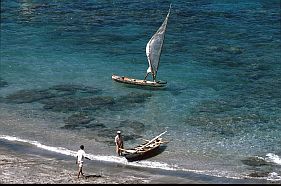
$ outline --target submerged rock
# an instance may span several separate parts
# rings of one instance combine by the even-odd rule
[[[8,86],[8,82],[4,81],[0,76],[0,88],[3,87],[4,87]]]
[[[196,108],[194,111],[199,112],[203,112],[215,114],[218,114],[230,111],[238,107],[240,107],[242,106],[238,104],[233,101],[225,100],[205,100],[207,101],[202,101]]]
[[[50,92],[43,90],[20,90],[15,93],[11,94],[6,97],[6,101],[7,100],[14,103],[29,103],[39,101],[39,100],[51,98],[56,96],[56,95]]]
[[[131,129],[130,128],[136,133],[138,133],[138,134],[143,132],[145,127],[146,126],[142,123],[137,121],[125,120],[126,121],[121,121],[119,127],[120,128],[129,129],[127,128]]]
[[[252,125],[249,124],[252,123],[256,125],[260,123],[266,122],[268,121],[261,116],[256,116],[250,113],[240,113],[236,115],[232,114],[233,115],[218,114],[218,115],[210,113],[196,113],[196,112],[186,117],[185,122],[186,124],[200,128],[201,130],[205,130],[209,132],[213,132],[215,136],[216,135],[220,135],[224,137],[225,138],[230,138],[242,133],[247,132],[252,130]]]
[[[247,175],[250,177],[267,177],[269,173],[270,172],[254,172]]]
[[[217,52],[223,52],[224,50],[224,48],[220,46],[212,46],[208,48],[211,50]]]
[[[67,124],[72,125],[87,124],[91,122],[94,118],[90,117],[88,114],[84,113],[75,113],[63,121]]]
[[[113,139],[114,142],[114,139],[114,138],[116,134],[116,130],[112,128],[107,128],[106,126],[106,128],[99,130],[98,131],[97,136],[104,138],[106,138]]]
[[[65,121],[66,125],[60,128],[65,129],[75,130],[86,129],[84,128],[88,129],[93,130],[97,132],[100,130],[107,128],[104,124],[97,122],[94,121],[94,118],[92,118],[88,116],[83,114],[82,115],[76,114],[78,115],[74,116],[72,114],[71,118],[73,118],[73,120],[68,118]]]
[[[263,159],[263,158],[255,156],[256,157],[250,157],[243,160],[241,160],[243,164],[251,166],[261,166],[268,165],[270,164]]]
[[[92,122],[85,127],[91,129],[98,131],[96,130],[99,130],[107,128],[105,125],[105,124],[95,121],[93,122]]]
[[[5,102],[6,101],[5,98],[1,97],[0,98],[0,102]]]
[[[231,54],[242,54],[243,53],[243,49],[242,49],[238,47],[231,47],[226,50],[226,51]]]
[[[74,97],[67,97],[56,99],[50,99],[43,102],[45,105],[42,107],[45,109],[50,109],[54,111],[61,112],[76,111],[91,110],[103,108],[108,107],[114,104],[114,100],[112,97],[106,96],[99,96],[95,97],[86,97],[80,98]]]
[[[62,84],[60,85],[56,85],[49,88],[51,90],[53,90],[65,92],[70,92],[74,93],[76,92],[91,93],[95,94],[100,92],[102,91],[98,89],[93,87],[86,86],[80,85],[66,84]]]
[[[114,111],[118,110],[122,110],[129,109],[133,107],[135,107],[142,103],[143,103],[149,99],[152,95],[153,94],[147,93],[134,93],[132,92],[126,95],[115,98],[115,103],[112,108],[111,106],[109,109]]]
[[[243,53],[243,49],[238,47],[232,47],[234,46],[228,47],[216,46],[212,46],[208,48],[211,50],[217,52],[225,52],[231,54],[241,54]]]
[[[116,102],[129,103],[142,103],[146,101],[146,100],[152,96],[152,94],[148,93],[138,93],[132,92],[124,96],[122,96],[118,98],[117,98]]]
[[[93,135],[96,140],[102,142],[106,143],[110,145],[115,145],[114,140],[114,139],[116,135],[116,131],[119,129],[113,128],[103,128],[105,129],[96,130],[95,133],[97,135]],[[142,138],[142,136],[137,134],[129,133],[128,134],[127,132],[122,134],[123,140],[124,142],[129,141],[133,141],[137,139]]]
[[[69,96],[73,95],[73,96],[77,97],[82,96],[80,97],[91,96],[100,92],[102,91],[96,88],[80,85],[70,85],[66,84],[64,85],[56,85],[47,89],[37,89],[25,90],[21,90],[9,95],[5,98],[8,101],[15,103],[25,103],[38,102],[36,101],[43,102],[51,98],[57,98]],[[1,81],[4,86],[5,82],[0,79],[0,87],[1,85]],[[74,95],[77,94],[79,95]]]
[[[133,141],[137,139],[142,138],[142,136],[137,134],[125,134],[124,136],[123,134],[123,139],[124,141],[128,141],[133,140]]]

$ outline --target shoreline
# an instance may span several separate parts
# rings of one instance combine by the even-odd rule
[[[85,160],[83,171],[86,177],[77,179],[77,173],[78,169],[75,163],[75,157],[57,153],[38,148],[32,145],[20,142],[13,142],[5,140],[0,140],[0,167],[1,171],[0,178],[0,184],[5,184],[9,183],[18,184],[30,183],[41,184],[49,183],[72,184],[83,184],[87,183],[102,184],[165,184],[169,183],[180,184],[192,184],[229,183],[260,183],[264,181],[260,180],[244,179],[238,180],[226,178],[221,178],[193,173],[184,173],[159,170],[144,168],[134,167],[92,160]]]
[[[37,149],[34,152],[40,151],[40,153],[36,154],[29,149],[31,147],[26,147],[26,149],[21,149],[20,151],[28,150],[24,153],[18,153],[17,150],[7,147],[12,144],[1,141],[0,144],[0,170],[0,184],[53,184],[57,183],[62,184],[87,184],[85,183],[104,184],[110,183],[115,184],[120,184],[147,183],[148,181],[147,179],[131,175],[121,177],[117,171],[113,171],[108,169],[110,167],[105,167],[101,169],[100,165],[94,163],[94,165],[88,161],[85,162],[83,169],[85,176],[78,179],[77,176],[78,167],[75,163],[75,158],[51,152],[52,153],[47,153],[43,150]],[[15,144],[24,148],[27,145],[19,144]]]
[[[65,155],[38,148],[31,145],[20,142],[12,142],[4,140],[0,140],[0,184],[52,184],[56,183],[63,184],[142,184],[153,183],[157,184],[170,183],[205,183],[184,179],[182,180],[164,175],[155,175],[138,168],[130,168],[122,165],[89,160],[85,160],[83,171],[86,177],[77,178],[78,167],[75,163],[75,157]]]
[[[223,183],[232,183],[236,184],[253,183],[277,183],[265,180],[252,178],[240,179],[213,176],[190,171],[172,170],[168,170],[156,168],[135,166],[119,163],[120,160],[114,161],[103,161],[103,158],[98,157],[91,158],[95,160],[85,162],[84,171],[86,175],[91,175],[84,180],[77,180],[76,176],[78,169],[75,163],[75,157],[72,156],[38,147],[35,142],[39,139],[41,141],[51,139],[52,141],[57,140],[71,140],[63,147],[67,153],[74,153],[73,145],[78,146],[78,144],[74,141],[75,135],[64,139],[59,138],[52,131],[46,130],[45,126],[37,125],[36,130],[27,136],[36,135],[30,138],[34,139],[28,142],[22,141],[16,141],[5,139],[0,139],[0,162],[2,171],[0,177],[1,183],[88,183],[151,183],[155,184],[178,183],[210,184]],[[20,115],[10,115],[14,112],[3,112],[0,114],[2,117],[2,126],[8,134],[8,136],[15,136],[11,134],[27,135],[21,131],[26,131],[26,126],[32,127],[34,122],[42,124],[42,120],[31,120]],[[91,148],[85,151],[95,157],[95,150],[103,154],[109,154],[109,158],[115,158],[114,151],[109,151],[96,146],[95,141],[91,141],[83,139],[81,143]],[[35,165],[41,165],[46,167],[39,167],[20,162],[36,162]],[[41,136],[41,131],[45,131],[48,136]],[[2,162],[3,159],[8,161],[8,165],[5,165],[5,161]],[[102,174],[102,177],[96,177],[92,175],[99,175]],[[49,124],[44,119],[43,124]],[[56,147],[51,143],[50,148]],[[25,171],[30,172],[24,176]],[[10,155],[14,158],[9,160]],[[34,171],[29,169],[39,169]],[[62,175],[58,178],[57,174]],[[13,166],[7,166],[13,163]],[[45,146],[45,144],[39,144],[41,145]],[[23,129],[21,126],[25,126]]]

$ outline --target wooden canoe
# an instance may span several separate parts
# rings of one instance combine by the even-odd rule
[[[161,137],[160,139],[160,135],[150,140],[146,140],[146,142],[133,148],[129,149],[121,149],[122,151],[123,156],[129,161],[136,161],[146,159],[159,154],[165,150],[166,146],[162,146],[160,145],[168,143],[168,141],[163,141]],[[163,134],[162,132],[161,136]]]
[[[154,87],[163,87],[168,83],[165,81],[154,81],[156,82],[152,81],[136,79],[128,77],[115,75],[113,73],[112,78],[113,80],[117,82],[128,84],[135,85],[143,86]]]

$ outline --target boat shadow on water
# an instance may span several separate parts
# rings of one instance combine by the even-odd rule
[[[168,90],[167,87],[168,86],[158,87],[142,86],[134,85],[130,84],[124,84],[121,86],[125,86],[127,88],[141,89],[144,90],[159,91],[166,91]]]
[[[160,92],[158,91],[164,92],[168,92],[175,96],[183,93],[189,90],[190,90],[190,86],[182,85],[178,85],[174,83],[163,83],[166,85],[164,86],[155,87],[149,86],[143,86],[131,84],[127,84],[123,83],[122,85],[117,85],[119,86],[123,86],[123,87],[142,90],[155,91]],[[163,81],[161,82],[166,82],[167,81]]]

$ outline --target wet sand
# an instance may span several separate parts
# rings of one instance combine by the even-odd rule
[[[169,171],[157,169],[131,166],[117,163],[92,160],[85,159],[83,170],[85,177],[77,178],[78,166],[77,166],[75,157],[39,148],[29,143],[11,141],[0,139],[0,184],[80,184],[151,184],[212,184],[216,183],[239,184],[252,183],[250,184],[263,183],[269,183],[265,180],[245,179],[234,179],[219,177],[203,175],[195,173],[183,171]]]
[[[144,183],[148,183],[147,179],[131,175],[123,176],[125,175],[120,176],[117,172],[111,172],[105,168],[106,169],[101,170],[100,167],[90,166],[90,164],[85,163],[84,170],[85,177],[77,178],[77,167],[75,161],[67,159],[65,160],[37,155],[27,154],[18,154],[10,150],[0,147],[0,184],[69,184],[82,184],[86,183],[105,184],[109,183],[114,184],[131,184],[135,183],[139,184]]]
[[[103,161],[91,161],[85,160],[84,170],[86,177],[77,179],[77,174],[78,168],[75,162],[75,157],[54,152],[49,150],[45,150],[29,143],[0,139],[0,183],[77,183],[138,183],[169,184],[193,184],[208,183],[212,184],[223,183],[229,183],[242,184],[249,183],[253,184],[260,183],[271,183],[270,181],[255,179],[235,179],[208,175],[197,173],[193,171],[173,171],[155,168],[141,167],[127,165],[120,163],[110,163]],[[46,129],[50,122],[47,118],[54,118],[48,117],[42,119],[40,114],[35,114],[33,111],[34,116],[40,116],[39,119],[35,117],[24,117],[26,113],[15,114],[14,107],[6,110],[6,106],[1,109],[0,115],[1,133],[10,136],[34,136],[34,140],[42,141],[50,139],[54,141],[58,140],[61,142],[72,138],[59,138],[57,133]],[[80,143],[89,147],[93,144],[85,139]],[[102,154],[107,154],[109,151],[100,148],[96,151]],[[66,148],[71,149],[73,140],[69,140]],[[69,133],[64,133],[60,130],[58,135],[66,135]],[[42,138],[43,133],[47,138]],[[93,151],[89,153],[96,154]],[[108,155],[115,154],[113,149],[113,153]],[[88,153],[87,148],[85,153]],[[28,130],[31,128],[35,130]],[[21,109],[25,111],[22,107]]]
[[[59,183],[65,184],[70,183],[98,183],[113,184],[124,183],[128,184],[133,183],[137,184],[150,183],[160,184],[161,183],[203,183],[206,181],[200,181],[201,178],[195,179],[191,176],[178,177],[174,175],[171,176],[165,172],[164,174],[156,169],[151,169],[136,167],[132,167],[116,163],[111,163],[85,160],[84,168],[83,169],[86,177],[77,179],[78,166],[75,163],[75,157],[62,154],[42,149],[28,143],[0,139],[0,184],[11,183]],[[15,134],[14,130],[19,128],[25,132],[26,128],[17,127],[19,126],[27,126],[27,128],[33,128],[31,120],[26,121],[21,116],[11,116],[5,112],[1,112],[1,126],[7,130],[9,135]],[[37,130],[45,130],[45,128],[38,125]]]
[[[146,172],[139,169],[135,169],[126,168],[122,165],[112,164],[110,165],[106,163],[86,160],[83,169],[85,176],[78,179],[77,176],[78,167],[75,163],[75,159],[76,158],[60,154],[39,149],[35,147],[26,144],[3,141],[0,141],[0,184],[141,184],[152,183],[156,184],[171,183],[199,183],[201,182],[184,179],[174,178],[171,176],[156,174],[151,174],[151,172]]]
[[[91,160],[85,160],[83,171],[86,177],[77,178],[78,167],[75,163],[76,159],[74,157],[61,154],[40,149],[33,146],[21,143],[17,143],[0,140],[0,184],[195,184],[232,183],[238,184],[251,183],[258,183],[257,181],[249,180],[236,180],[203,175],[192,173],[169,172],[152,169],[148,169],[136,167],[130,167],[113,163],[108,163]]]
[[[238,184],[251,183],[262,183],[263,181],[243,179],[241,180],[222,178],[191,173],[170,172],[153,169],[134,167],[127,166],[114,163],[109,163],[91,160],[85,160],[83,171],[86,177],[77,178],[78,167],[77,166],[75,157],[65,155],[41,149],[29,144],[17,142],[12,142],[4,140],[0,140],[0,184],[195,184],[232,183]]]

